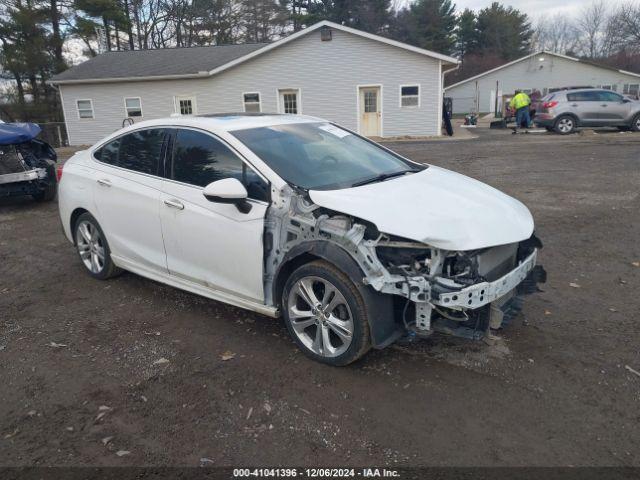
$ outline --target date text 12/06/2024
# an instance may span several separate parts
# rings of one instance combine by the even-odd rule
[[[400,474],[397,470],[382,468],[362,468],[358,469],[350,468],[305,468],[301,469],[293,468],[270,468],[242,469],[233,469],[233,478],[293,478],[297,477],[320,478],[399,478]]]

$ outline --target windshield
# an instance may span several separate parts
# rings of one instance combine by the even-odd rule
[[[330,123],[298,123],[241,130],[230,132],[251,150],[281,177],[289,183],[305,189],[316,190],[340,189],[374,182],[416,171],[426,168],[411,163],[392,153],[366,140]]]

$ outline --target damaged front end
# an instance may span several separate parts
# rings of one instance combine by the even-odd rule
[[[312,202],[304,191],[286,187],[280,191],[274,191],[265,226],[265,288],[267,305],[280,305],[281,285],[289,264],[294,264],[299,255],[311,255],[342,263],[336,267],[343,269],[370,299],[384,300],[389,308],[376,307],[370,320],[374,346],[385,346],[410,330],[422,335],[439,332],[472,339],[481,339],[491,331],[504,327],[521,309],[523,295],[537,290],[537,284],[546,281],[546,274],[541,266],[536,266],[537,254],[542,245],[535,235],[525,241],[470,251],[450,251],[379,232],[375,225],[357,218],[320,207]]]

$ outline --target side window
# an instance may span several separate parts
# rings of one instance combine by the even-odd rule
[[[166,129],[148,129],[134,132],[121,137],[121,143],[119,153],[118,166],[138,172],[154,175],[158,175],[161,153]]]
[[[618,94],[611,92],[599,92],[601,101],[610,102],[621,102],[622,100],[622,96]]]
[[[249,167],[233,152],[224,144],[210,135],[192,130],[184,129],[178,129],[174,146],[172,173],[172,178],[178,181],[201,187],[205,186],[212,182],[227,178],[235,178],[241,181],[247,189],[250,198],[267,201],[269,197],[269,185]]]
[[[116,165],[118,162],[118,154],[121,141],[122,139],[118,138],[106,144],[94,153],[94,157],[98,160],[104,163],[112,165]]]
[[[567,94],[568,101],[576,101],[580,102],[589,101],[601,101],[599,92],[595,91],[587,91],[583,92],[579,92]]]

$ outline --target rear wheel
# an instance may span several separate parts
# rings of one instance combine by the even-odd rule
[[[576,122],[575,118],[569,115],[561,115],[556,121],[554,126],[554,130],[558,133],[562,135],[570,134],[574,132],[576,128]]]
[[[335,366],[343,366],[355,361],[364,355],[371,347],[367,310],[361,295],[349,277],[326,261],[314,261],[296,269],[287,281],[283,292],[282,305],[286,325],[295,342],[306,355],[315,360]]]
[[[77,251],[80,258],[88,273],[96,279],[105,280],[122,272],[113,262],[111,258],[109,246],[103,232],[95,218],[90,213],[84,213],[78,217],[74,227],[74,235]]]
[[[632,121],[631,126],[631,130],[635,132],[639,132],[640,130],[640,114],[637,114]]]

